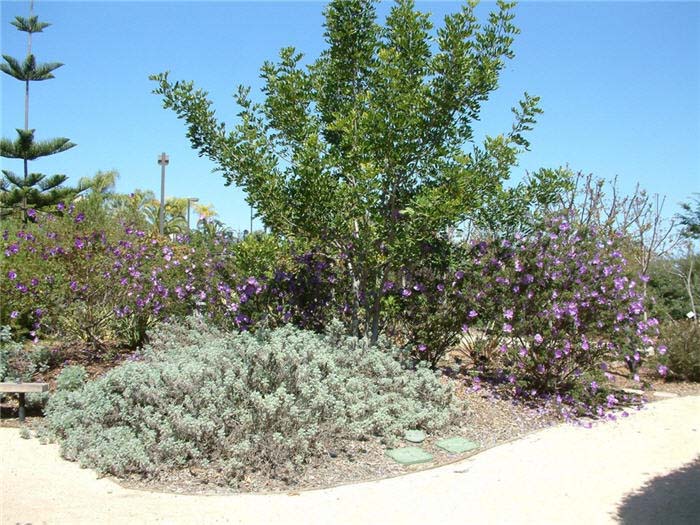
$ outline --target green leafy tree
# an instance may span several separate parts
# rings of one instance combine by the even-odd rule
[[[684,202],[680,204],[681,208],[683,209],[683,213],[679,214],[678,217],[684,228],[684,235],[692,239],[700,239],[700,194],[695,194],[695,197],[688,202]]]
[[[29,173],[29,162],[38,158],[56,154],[67,150],[75,146],[68,138],[57,138],[44,141],[37,141],[34,136],[35,130],[29,128],[29,90],[30,82],[42,81],[54,78],[53,71],[63,64],[55,62],[47,63],[37,63],[32,51],[32,35],[42,31],[51,24],[39,21],[37,16],[32,14],[34,1],[30,1],[30,15],[27,19],[18,15],[12,23],[19,31],[26,32],[28,36],[27,55],[23,63],[8,55],[3,55],[4,63],[0,65],[0,70],[25,84],[24,129],[17,129],[18,136],[14,141],[4,138],[0,141],[0,156],[7,158],[23,160],[23,176],[19,176],[8,170],[2,170],[3,177],[0,183],[0,204],[3,216],[18,208],[24,221],[28,220],[28,209],[33,208],[39,209],[54,205],[59,201],[76,194],[78,190],[61,186],[68,178],[64,175],[48,176],[41,173]]]
[[[515,109],[512,129],[477,144],[472,126],[480,117],[482,105],[498,85],[499,74],[513,56],[512,43],[518,29],[512,24],[514,4],[501,1],[484,24],[478,22],[473,1],[445,17],[444,25],[435,31],[428,15],[417,11],[410,0],[396,2],[383,25],[378,24],[373,0],[335,0],[325,8],[325,39],[328,46],[317,61],[304,68],[301,55],[292,47],[281,49],[279,63],[266,62],[262,68],[264,103],[253,102],[246,87],[240,87],[235,98],[240,106],[239,120],[230,130],[216,118],[206,93],[191,82],[171,82],[167,72],[150,77],[159,84],[154,91],[188,126],[187,134],[194,148],[217,164],[227,184],[241,185],[266,226],[287,239],[323,245],[328,254],[347,267],[352,283],[352,332],[367,334],[375,341],[379,335],[384,283],[404,268],[421,266],[424,246],[444,236],[448,229],[470,217],[501,190],[521,151],[530,147],[524,135],[531,129],[539,112],[538,98],[526,94]]]
[[[468,237],[489,238],[513,238],[516,233],[529,234],[540,225],[543,218],[554,210],[559,209],[559,204],[563,195],[572,190],[575,175],[567,168],[560,167],[556,169],[543,168],[527,176],[515,186],[507,188],[498,188],[491,194],[485,197],[483,204],[470,216]]]

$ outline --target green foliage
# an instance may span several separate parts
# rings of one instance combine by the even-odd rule
[[[18,377],[23,377],[25,373],[17,367],[17,362],[22,356],[22,345],[12,340],[11,331],[9,326],[0,326],[0,381],[13,381]]]
[[[688,237],[695,239],[700,239],[700,194],[695,194],[695,197],[689,202],[680,203],[684,213],[679,215],[680,222],[684,227],[684,234]]]
[[[693,381],[700,381],[700,326],[696,320],[682,320],[684,321],[669,322],[661,324],[661,340],[667,347],[666,353],[658,357],[658,362],[669,368],[670,376]]]
[[[17,59],[7,55],[3,55],[3,59],[5,60],[6,64],[0,64],[0,70],[18,80],[26,82],[31,81],[41,81],[55,78],[52,72],[64,64],[58,63],[51,63],[37,64],[34,55],[31,54],[26,57],[24,61],[20,63]]]
[[[433,430],[447,424],[453,414],[452,391],[424,366],[409,372],[400,365],[398,352],[382,340],[377,349],[365,340],[343,337],[337,324],[325,336],[287,326],[273,331],[227,335],[203,324],[198,318],[190,318],[186,324],[166,326],[155,336],[142,361],[124,363],[76,392],[61,392],[52,397],[46,411],[47,430],[59,439],[64,456],[97,470],[121,476],[131,473],[152,476],[177,467],[204,468],[220,483],[232,483],[256,469],[287,478],[300,471],[309,458],[337,440],[366,439],[375,434],[392,443],[408,428]]]
[[[547,169],[543,168],[527,176],[525,180],[510,188],[501,188],[486,197],[483,206],[475,210],[471,217],[472,227],[476,230],[472,238],[512,238],[517,233],[531,234],[548,213],[557,208],[562,194],[573,190],[574,173],[567,168]]]
[[[233,265],[241,276],[272,277],[276,269],[280,269],[289,265],[291,260],[290,248],[288,243],[274,235],[261,232],[256,232],[248,235],[235,245],[233,259]]]
[[[353,280],[352,332],[379,337],[384,281],[401,268],[420,265],[421,248],[492,201],[501,192],[519,153],[530,145],[525,137],[540,112],[537,97],[526,95],[513,111],[514,123],[510,131],[474,144],[473,123],[480,118],[481,107],[498,85],[499,74],[513,55],[512,42],[518,31],[513,24],[513,3],[501,2],[485,23],[478,22],[472,1],[445,18],[444,26],[434,31],[428,15],[415,10],[413,1],[403,0],[393,5],[383,27],[377,23],[374,2],[365,0],[332,0],[325,11],[326,50],[308,67],[302,66],[302,55],[292,48],[281,49],[279,62],[262,65],[264,103],[253,103],[247,88],[240,87],[236,98],[240,107],[239,120],[230,130],[217,120],[206,93],[189,82],[172,82],[166,72],[152,77],[159,84],[153,92],[163,97],[164,105],[187,123],[187,135],[196,150],[216,163],[226,182],[244,188],[250,201],[271,231],[289,240],[324,246],[328,255],[344,262]]]
[[[74,391],[82,388],[86,381],[87,377],[87,372],[83,366],[76,365],[74,366],[68,366],[63,369],[56,379],[56,387],[58,391]]]
[[[700,255],[691,254],[684,257],[678,256],[674,258],[659,259],[651,263],[649,271],[648,294],[653,300],[650,309],[650,313],[661,320],[680,320],[685,319],[688,312],[692,311],[692,303],[689,296],[689,290],[693,295],[694,304],[700,304],[700,278],[694,269],[700,268]]]
[[[140,343],[154,318],[144,311],[120,318],[114,310],[128,303],[134,311],[133,302],[144,289],[132,290],[122,284],[124,278],[134,275],[148,275],[162,264],[167,241],[156,242],[134,227],[122,224],[109,212],[100,207],[97,196],[88,194],[86,198],[64,209],[61,215],[40,214],[35,217],[36,222],[24,225],[18,221],[7,221],[2,259],[3,277],[16,274],[17,279],[3,278],[0,285],[3,296],[2,319],[13,327],[16,336],[57,335],[71,342],[82,341],[100,352],[121,335],[131,344]],[[168,272],[158,272],[162,283],[174,273],[183,274],[180,266]]]
[[[8,170],[3,170],[3,178],[0,182],[0,202],[5,216],[13,209],[20,206],[25,218],[29,209],[43,209],[54,205],[61,200],[72,198],[78,190],[61,186],[68,178],[64,175],[57,175],[49,176],[38,173],[25,173],[24,177],[19,176]],[[14,142],[4,138],[0,140],[0,155],[5,158],[20,159],[27,161],[59,153],[76,146],[66,138],[59,138],[37,142],[34,138],[34,130],[27,130],[17,129],[18,137]]]
[[[28,354],[28,359],[31,364],[31,368],[32,374],[38,372],[43,373],[57,366],[58,362],[58,356],[56,352],[42,345],[36,345]]]
[[[36,141],[34,135],[35,129],[29,129],[29,82],[48,80],[54,78],[53,71],[61,66],[61,63],[37,63],[34,54],[28,53],[23,63],[8,55],[2,55],[5,63],[0,65],[0,71],[16,79],[25,83],[25,110],[24,129],[17,129],[18,136],[15,142],[5,138],[0,139],[0,155],[6,158],[23,160],[23,175],[19,176],[8,170],[2,170],[3,176],[0,182],[0,216],[6,217],[17,210],[25,223],[29,221],[32,210],[44,209],[78,193],[77,189],[62,186],[68,177],[59,174],[51,176],[29,172],[29,161],[63,152],[75,146],[68,138],[58,138],[42,141]],[[30,3],[30,18],[16,17],[12,24],[20,31],[27,33],[31,49],[31,38],[33,33],[40,33],[51,24],[38,21],[37,17],[32,15]]]

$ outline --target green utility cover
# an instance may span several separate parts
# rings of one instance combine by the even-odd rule
[[[454,437],[441,440],[435,443],[437,446],[445,450],[450,453],[455,454],[459,454],[479,447],[477,444],[466,439],[459,437]]]
[[[397,462],[403,465],[410,465],[428,462],[433,460],[433,456],[419,447],[405,447],[403,448],[393,449],[387,450],[386,454]]]
[[[407,430],[405,433],[405,439],[410,442],[416,443],[420,443],[426,439],[426,433],[420,430]]]

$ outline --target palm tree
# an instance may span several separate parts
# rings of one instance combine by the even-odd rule
[[[168,197],[165,202],[164,217],[164,226],[163,233],[166,235],[179,234],[183,234],[187,232],[186,210],[188,200],[184,198]],[[160,201],[154,198],[146,204],[144,211],[148,222],[152,227],[155,232],[159,232],[159,221]]]
[[[78,188],[81,193],[81,196],[92,194],[104,196],[114,195],[114,193],[116,182],[119,177],[119,172],[115,170],[111,170],[107,171],[98,171],[93,177],[82,177],[78,183]]]

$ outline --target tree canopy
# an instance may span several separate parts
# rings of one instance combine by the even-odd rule
[[[476,2],[469,2],[457,12],[446,16],[443,25],[435,30],[428,14],[417,11],[412,0],[398,0],[380,26],[373,0],[331,1],[325,9],[324,37],[328,47],[318,59],[305,67],[302,54],[290,47],[281,50],[278,62],[266,62],[262,67],[264,102],[254,102],[247,87],[240,86],[235,98],[240,108],[237,121],[231,128],[217,118],[207,93],[190,82],[171,81],[167,72],[152,76],[165,106],[188,124],[187,135],[196,151],[215,162],[225,181],[242,187],[266,226],[287,238],[323,245],[330,256],[344,260],[352,276],[355,304],[368,315],[363,329],[376,337],[383,283],[399,270],[421,262],[426,246],[439,240],[449,228],[473,215],[502,191],[520,152],[530,147],[526,136],[540,111],[537,98],[526,93],[513,110],[512,128],[476,143],[473,124],[480,119],[483,104],[498,86],[499,74],[513,56],[512,45],[518,30],[513,23],[513,3],[501,1],[483,24],[475,13]]]
[[[8,170],[2,170],[3,176],[0,180],[0,214],[7,215],[18,209],[25,223],[29,218],[31,209],[39,209],[52,206],[58,202],[75,195],[80,190],[62,186],[68,177],[61,174],[49,176],[38,173],[29,173],[29,162],[38,158],[63,152],[75,146],[68,138],[58,138],[41,141],[35,140],[35,129],[29,129],[29,90],[30,82],[54,79],[53,71],[63,65],[57,62],[38,63],[31,51],[32,35],[42,31],[51,24],[39,21],[32,13],[33,3],[30,2],[30,16],[26,18],[18,16],[11,22],[19,31],[26,32],[28,41],[26,58],[22,62],[8,55],[3,55],[4,63],[0,65],[0,71],[25,83],[25,108],[24,129],[17,129],[18,136],[14,141],[4,138],[0,141],[0,155],[6,158],[23,160],[23,175],[19,176]]]

